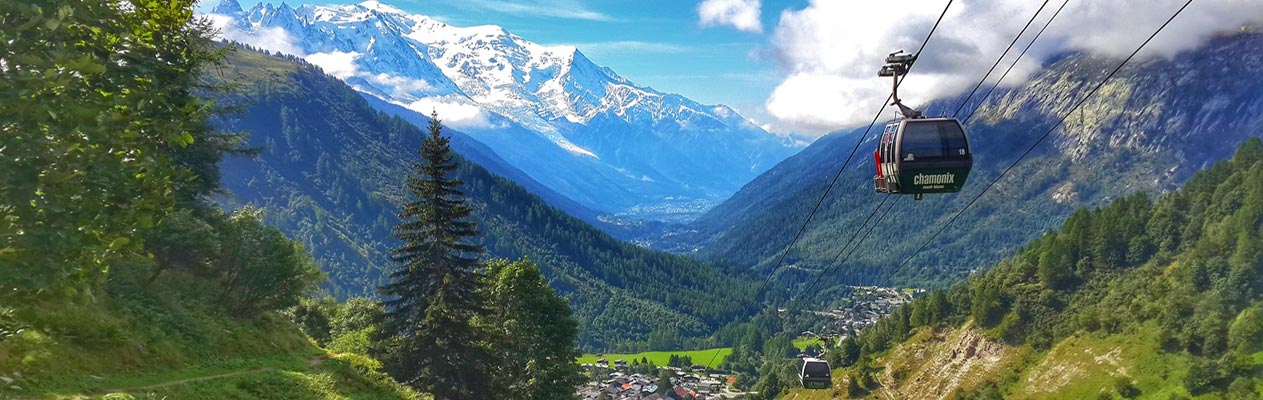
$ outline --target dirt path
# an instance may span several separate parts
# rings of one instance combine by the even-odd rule
[[[218,379],[236,376],[253,373],[266,372],[276,369],[273,367],[263,367],[252,369],[195,377],[173,380],[150,385],[133,387],[105,389],[92,393],[95,395],[102,395],[114,393],[124,393],[144,391],[148,390],[194,382]],[[86,398],[86,396],[80,396],[79,398]]]
[[[260,367],[256,368],[223,373],[179,379],[143,386],[104,389],[90,392],[84,395],[74,396],[73,399],[87,399],[93,396],[100,396],[115,393],[127,393],[140,392],[170,386],[179,385],[187,383],[225,378],[248,374],[273,371],[278,368],[272,367]],[[327,359],[327,356],[316,356],[307,358],[307,364],[309,367],[317,365]]]

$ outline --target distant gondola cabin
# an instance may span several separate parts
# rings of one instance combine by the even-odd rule
[[[831,387],[832,383],[830,367],[826,361],[814,358],[804,358],[800,360],[799,378],[803,387],[809,389],[826,389]]]

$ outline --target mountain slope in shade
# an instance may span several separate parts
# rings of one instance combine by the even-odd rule
[[[413,123],[374,110],[361,94],[312,66],[242,50],[236,51],[218,78],[242,84],[240,92],[220,100],[245,106],[242,113],[219,122],[225,128],[251,132],[250,144],[264,149],[259,158],[230,158],[221,164],[224,185],[234,196],[224,201],[227,207],[248,203],[264,207],[268,221],[307,246],[329,277],[328,290],[339,296],[373,295],[393,266],[388,259],[389,249],[397,244],[390,235],[401,203],[406,199],[402,184],[417,159],[422,133]],[[582,329],[580,344],[590,350],[636,349],[630,343],[653,343],[665,349],[708,334],[722,324],[752,312],[756,306],[749,301],[754,285],[742,277],[725,274],[711,264],[689,258],[650,251],[622,242],[548,204],[519,185],[463,158],[457,177],[474,210],[474,219],[482,233],[479,240],[491,257],[528,258],[539,265],[552,286],[568,298]],[[454,143],[460,143],[459,133],[452,133]]]
[[[435,109],[446,115],[449,122],[496,151],[500,156],[546,186],[597,211],[656,218],[687,219],[737,190],[741,185],[797,150],[795,141],[767,133],[724,105],[703,105],[686,98],[640,86],[593,62],[572,46],[541,46],[495,26],[455,27],[426,16],[411,14],[373,0],[346,6],[297,6],[261,4],[244,11],[229,0],[214,10],[225,28],[251,35],[285,34],[305,58],[360,91],[425,115]]]
[[[519,169],[500,157],[493,149],[464,133],[449,127],[444,130],[449,135],[451,147],[464,158],[485,168],[492,173],[510,180],[538,196],[549,204],[575,217],[595,225],[603,224],[599,219],[600,213],[581,204],[541,184]],[[426,127],[431,121],[430,117],[412,111],[397,105],[389,103],[371,95],[361,94],[370,106],[386,114],[398,117],[418,127]],[[618,227],[609,226],[609,231]]]
[[[1056,226],[1077,207],[1095,205],[1135,191],[1159,192],[1169,190],[1199,169],[1231,155],[1233,148],[1249,137],[1263,135],[1263,55],[1256,50],[1263,45],[1263,33],[1248,29],[1218,37],[1197,49],[1166,59],[1139,61],[1128,65],[1039,147],[902,269],[897,266],[1042,135],[1120,60],[1071,53],[1054,60],[1023,84],[998,90],[987,99],[969,125],[975,160],[969,183],[960,194],[926,196],[920,203],[904,197],[847,263],[835,268],[825,281],[861,284],[942,285],[985,267],[1011,253],[1023,243]],[[702,247],[702,255],[768,270],[787,245],[851,149],[862,130],[830,134],[749,183],[735,195],[690,225],[698,233],[690,247]],[[824,269],[882,198],[872,190],[872,132],[785,262],[799,267],[785,276],[790,285]],[[960,99],[932,103],[926,109],[928,115],[943,115],[954,110]]]

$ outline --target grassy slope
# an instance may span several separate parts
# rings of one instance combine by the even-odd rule
[[[387,376],[371,371],[377,367],[373,360],[353,355],[347,355],[326,359],[318,358],[306,360],[291,359],[281,365],[188,378],[151,385],[120,389],[105,390],[109,394],[98,396],[103,398],[170,399],[213,399],[236,398],[267,399],[418,398],[418,395],[394,383]]]
[[[705,365],[712,368],[717,368],[732,351],[730,347],[712,349],[687,351],[660,351],[631,354],[603,354],[599,355],[585,354],[578,359],[578,363],[595,363],[598,358],[604,358],[610,361],[621,360],[631,361],[644,359],[658,366],[665,366],[669,364],[669,360],[672,355],[682,357],[687,356],[691,358],[694,364]]]
[[[703,364],[716,369],[732,352],[732,348],[726,347],[712,349],[684,351],[664,351],[646,352],[631,354],[585,354],[578,358],[577,363],[595,363],[598,358],[604,358],[611,361],[622,359],[627,361],[645,359],[659,366],[667,365],[671,355],[691,357],[695,364]],[[818,338],[810,337],[794,339],[793,345],[801,350],[812,344],[823,345],[823,341]]]
[[[824,346],[824,342],[820,338],[814,337],[801,337],[793,340],[793,345],[800,350],[802,350],[809,346],[813,344],[820,346]]]
[[[1197,399],[1220,399],[1214,394],[1191,396],[1182,383],[1190,368],[1188,360],[1177,354],[1163,352],[1153,334],[1082,334],[1063,340],[1048,351],[1032,353],[1028,346],[1017,347],[985,339],[981,330],[968,327],[953,329],[923,329],[907,341],[878,358],[880,389],[857,397],[878,399],[893,398],[913,399],[948,398],[977,389],[980,384],[1004,375],[1018,374],[1008,398],[1064,400],[1093,399],[1103,394],[1116,395],[1114,387],[1117,381],[1128,382],[1138,390],[1142,399],[1192,398]],[[801,400],[847,398],[846,385],[853,368],[841,368],[833,372],[834,388],[826,390],[793,389],[783,398]],[[1263,352],[1255,355],[1255,364],[1263,367]],[[959,341],[968,335],[980,338],[979,342]],[[963,357],[970,348],[975,352],[973,356]],[[1258,394],[1263,398],[1263,387],[1257,387]]]
[[[1069,399],[1094,397],[1111,387],[1119,379],[1130,381],[1146,397],[1164,399],[1176,395],[1188,396],[1181,383],[1189,371],[1189,362],[1178,355],[1162,352],[1156,338],[1151,335],[1099,335],[1089,334],[1066,339],[1053,348],[1037,363],[1027,368],[1017,383],[1013,393],[1014,398],[1036,399],[1040,398]]]
[[[331,355],[311,343],[286,316],[269,313],[257,318],[231,318],[202,299],[211,298],[212,289],[196,278],[170,272],[146,287],[152,260],[140,260],[111,268],[110,279],[93,304],[47,303],[0,304],[0,378],[0,398],[128,398],[213,399],[236,398],[316,399],[369,398],[381,399],[421,397],[382,374],[376,361],[357,355]],[[252,68],[217,68],[211,72],[225,79],[276,80],[288,75],[296,68],[294,64],[259,55],[240,59]]]
[[[286,317],[269,313],[257,318],[242,319],[225,316],[211,304],[201,301],[207,289],[194,278],[171,273],[146,288],[140,285],[148,276],[145,268],[114,268],[105,298],[94,304],[41,303],[12,308],[1,322],[18,327],[12,335],[0,336],[0,375],[16,380],[10,385],[0,385],[0,398],[69,398],[83,395],[98,396],[113,392],[132,392],[142,395],[153,394],[158,398],[412,398],[419,397],[379,372],[375,361],[356,355],[330,355],[314,345]]]

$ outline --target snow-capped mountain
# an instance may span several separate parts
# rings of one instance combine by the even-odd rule
[[[445,123],[487,144],[500,156],[541,183],[598,211],[652,218],[689,217],[738,190],[746,182],[798,150],[800,143],[766,132],[725,105],[703,105],[686,98],[640,86],[589,60],[574,46],[542,46],[494,26],[456,27],[423,15],[411,14],[376,1],[340,6],[259,4],[246,11],[233,0],[223,0],[212,12],[226,38],[300,56],[366,94],[426,115],[436,110]]]

